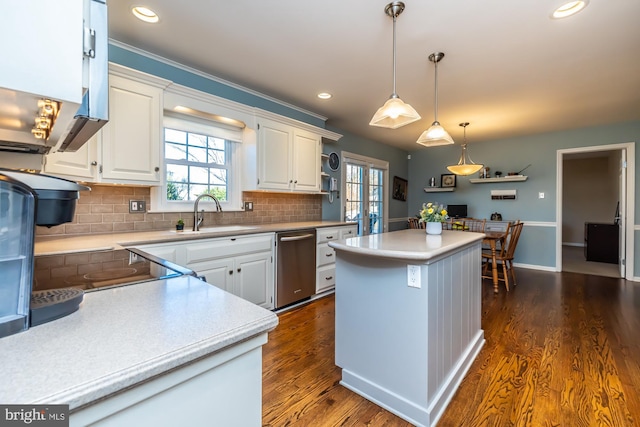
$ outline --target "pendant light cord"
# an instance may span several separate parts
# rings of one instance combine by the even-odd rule
[[[396,19],[397,15],[395,13],[393,16],[393,91],[392,96],[393,98],[397,98],[396,85]]]
[[[435,116],[435,122],[438,123],[438,64],[438,60],[434,61],[435,67],[435,90],[434,103],[435,113],[434,118]]]

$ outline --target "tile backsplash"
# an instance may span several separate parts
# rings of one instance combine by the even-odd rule
[[[57,235],[74,235],[142,231],[172,229],[179,218],[183,218],[186,228],[193,227],[193,212],[177,212],[129,213],[129,200],[144,200],[149,210],[150,202],[150,187],[91,185],[91,192],[81,192],[76,207],[76,211],[72,222],[49,228],[45,227],[36,227],[36,236]],[[257,192],[243,192],[243,200],[253,202],[253,212],[238,211],[217,213],[205,211],[203,226],[241,224],[263,224],[304,221],[319,221],[322,217],[322,195]]]

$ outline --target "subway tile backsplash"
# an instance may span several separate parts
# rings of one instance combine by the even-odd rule
[[[151,205],[149,187],[92,185],[91,192],[81,192],[72,222],[49,228],[45,227],[36,227],[36,236],[55,235],[73,235],[162,230],[174,228],[176,221],[181,217],[185,222],[185,228],[193,227],[193,212],[141,213],[129,213],[129,200],[145,200],[148,210]],[[247,224],[263,224],[306,221],[319,221],[322,217],[322,195],[256,192],[243,192],[243,200],[253,202],[253,212],[242,211],[217,213],[205,211],[203,226]]]

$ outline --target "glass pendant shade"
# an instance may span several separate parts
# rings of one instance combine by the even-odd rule
[[[424,146],[430,147],[455,144],[452,138],[448,133],[440,124],[437,119],[438,103],[438,91],[437,68],[438,62],[444,58],[445,54],[441,52],[437,52],[430,55],[428,59],[435,64],[435,74],[434,107],[435,119],[430,128],[429,128],[422,133],[416,142]]]
[[[385,13],[389,16],[393,18],[393,92],[391,96],[382,107],[377,110],[370,122],[368,125],[395,129],[421,119],[421,117],[412,106],[403,102],[396,93],[396,19],[403,11],[405,7],[404,2],[396,1],[388,4],[385,8]]]
[[[403,102],[399,97],[393,97],[388,99],[382,107],[378,109],[369,124],[372,126],[376,126],[395,129],[418,120],[421,118],[420,116],[412,106]]]
[[[481,170],[485,166],[481,164],[475,164],[470,158],[467,163],[468,156],[466,150],[468,144],[462,144],[462,153],[459,161],[457,165],[447,166],[447,169],[451,172],[457,175],[465,176],[473,174]]]
[[[432,126],[423,132],[420,136],[416,142],[427,147],[430,147],[444,145],[450,145],[455,143],[452,138],[440,124],[437,121],[432,124]]]
[[[462,145],[462,150],[460,158],[456,165],[447,166],[448,170],[456,175],[464,176],[471,175],[481,170],[485,166],[482,164],[476,164],[472,161],[468,155],[467,151],[466,134],[466,127],[470,124],[467,122],[459,124],[464,128],[464,142]]]

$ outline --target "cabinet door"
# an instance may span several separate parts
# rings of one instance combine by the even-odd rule
[[[273,309],[273,267],[271,253],[259,253],[241,256],[235,258],[234,285],[233,293],[242,298],[267,309]]]
[[[320,136],[312,133],[299,131],[295,130],[293,140],[293,158],[292,162],[293,170],[293,178],[294,182],[293,189],[300,191],[319,192],[321,187],[320,167],[321,161],[321,140]]]
[[[85,181],[94,182],[98,180],[99,163],[100,161],[98,157],[99,138],[101,138],[101,130],[96,134],[91,139],[75,152],[59,152],[47,154],[45,160],[43,171],[48,174],[65,177],[74,178]]]
[[[196,272],[200,276],[204,276],[207,283],[217,287],[228,292],[233,293],[233,285],[236,275],[234,267],[235,266],[233,258],[223,258],[215,260],[209,261],[205,263],[191,264],[186,266]]]
[[[103,178],[110,179],[156,183],[160,183],[160,120],[162,109],[162,89],[139,82],[112,75],[110,79],[109,90],[109,121],[102,130],[103,137],[102,144],[103,170]]]
[[[274,122],[264,120],[259,123],[258,148],[258,188],[265,189],[274,189],[287,190],[291,189],[292,182],[291,165],[291,139],[292,137],[291,128],[285,125]]]

